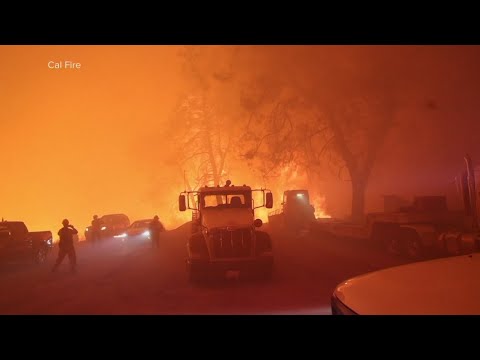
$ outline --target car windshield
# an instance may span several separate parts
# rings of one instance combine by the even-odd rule
[[[133,223],[131,227],[134,228],[143,228],[148,227],[151,221],[152,220],[143,220],[141,221],[137,221]]]
[[[101,220],[104,224],[108,225],[109,224],[124,224],[128,223],[128,219],[125,216],[121,215],[106,215],[101,218]]]

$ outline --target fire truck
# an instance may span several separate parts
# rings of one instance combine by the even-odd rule
[[[247,185],[235,186],[228,180],[225,186],[205,186],[196,191],[184,191],[179,196],[179,211],[193,210],[191,234],[187,242],[187,270],[190,281],[197,282],[230,275],[239,276],[253,276],[257,278],[268,279],[272,276],[273,266],[273,254],[271,237],[265,232],[258,230],[262,225],[261,219],[255,219],[255,209],[262,207],[273,208],[273,196],[270,190],[264,189],[252,189]],[[255,204],[253,193],[258,193],[263,201],[259,204]]]

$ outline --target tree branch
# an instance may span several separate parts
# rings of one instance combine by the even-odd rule
[[[338,148],[340,154],[349,170],[351,174],[358,171],[357,166],[357,161],[349,148],[348,148],[344,134],[336,120],[337,117],[335,116],[333,110],[331,113],[332,116],[328,117],[328,122],[332,131],[334,136],[334,140]]]

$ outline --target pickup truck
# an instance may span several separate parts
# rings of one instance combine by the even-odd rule
[[[48,254],[53,247],[53,237],[51,231],[29,232],[27,227],[24,222],[18,221],[0,221],[0,262],[4,262],[21,259],[30,259],[35,263],[40,264],[45,262]]]
[[[130,221],[127,215],[123,214],[108,214],[100,217],[99,219],[101,224],[101,238],[103,239],[121,235],[126,232],[130,225]],[[85,239],[88,241],[92,240],[91,231],[92,233],[92,226],[88,226],[85,230]]]

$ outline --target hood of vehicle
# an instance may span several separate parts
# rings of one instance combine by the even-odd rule
[[[350,279],[339,285],[334,292],[335,296],[357,314],[373,315],[461,315],[480,314],[480,253],[420,262],[399,266],[370,273]]]
[[[139,235],[144,233],[144,232],[149,230],[148,227],[143,227],[145,228],[135,228],[127,229],[126,232],[129,235]]]
[[[232,227],[245,227],[252,226],[253,222],[253,217],[252,210],[248,208],[234,208],[232,209],[206,209],[202,211],[202,225],[209,229],[231,226]]]

